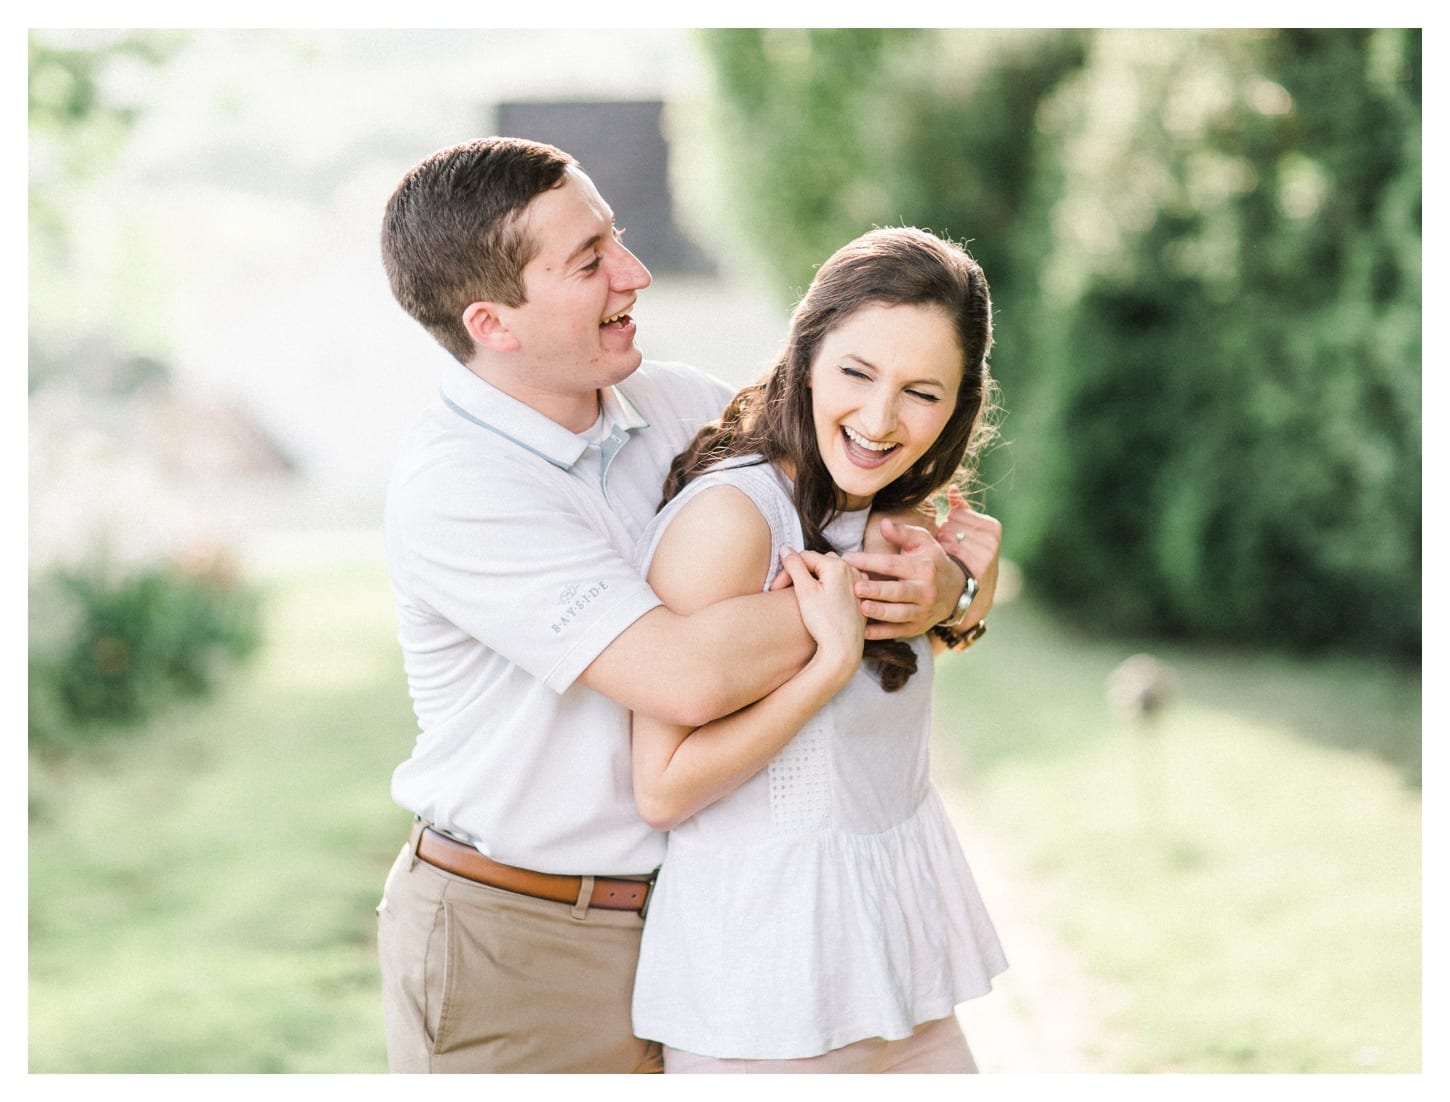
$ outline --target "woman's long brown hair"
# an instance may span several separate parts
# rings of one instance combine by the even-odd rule
[[[840,511],[841,496],[822,459],[814,427],[810,381],[811,361],[825,336],[864,305],[914,305],[940,308],[952,322],[962,359],[962,378],[952,415],[934,443],[914,466],[875,495],[872,509],[894,511],[921,509],[951,482],[965,487],[973,478],[982,447],[992,435],[993,385],[986,360],[992,343],[991,299],[987,281],[978,263],[960,246],[918,228],[889,228],[870,231],[839,249],[822,266],[794,311],[785,348],[765,377],[737,393],[720,418],[704,426],[690,446],[674,460],[664,485],[662,506],[694,479],[725,459],[757,454],[794,472],[793,495],[808,550],[831,551],[823,530]],[[903,641],[867,641],[864,660],[877,671],[887,692],[900,687],[916,669],[915,655]]]

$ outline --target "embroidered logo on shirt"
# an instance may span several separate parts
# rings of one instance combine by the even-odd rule
[[[562,633],[593,600],[608,589],[607,581],[601,580],[587,587],[577,584],[568,584],[560,591],[559,603],[565,607],[559,619],[550,625],[555,635]]]

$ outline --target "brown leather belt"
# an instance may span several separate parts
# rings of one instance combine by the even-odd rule
[[[501,864],[486,857],[474,847],[446,836],[430,828],[424,828],[419,837],[416,852],[419,858],[440,869],[479,883],[532,897],[570,904],[578,903],[583,877],[541,873]],[[589,906],[609,910],[643,911],[653,881],[595,877]]]

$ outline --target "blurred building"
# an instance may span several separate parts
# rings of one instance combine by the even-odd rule
[[[681,231],[677,223],[669,180],[669,148],[663,125],[664,102],[656,100],[612,101],[504,102],[497,109],[498,133],[551,143],[575,156],[615,212],[617,226],[627,229],[627,245],[656,274],[715,275],[718,265]]]

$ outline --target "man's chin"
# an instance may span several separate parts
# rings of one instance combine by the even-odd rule
[[[635,347],[628,354],[611,356],[611,374],[613,383],[627,378],[635,372],[641,365],[643,361],[643,352]]]

